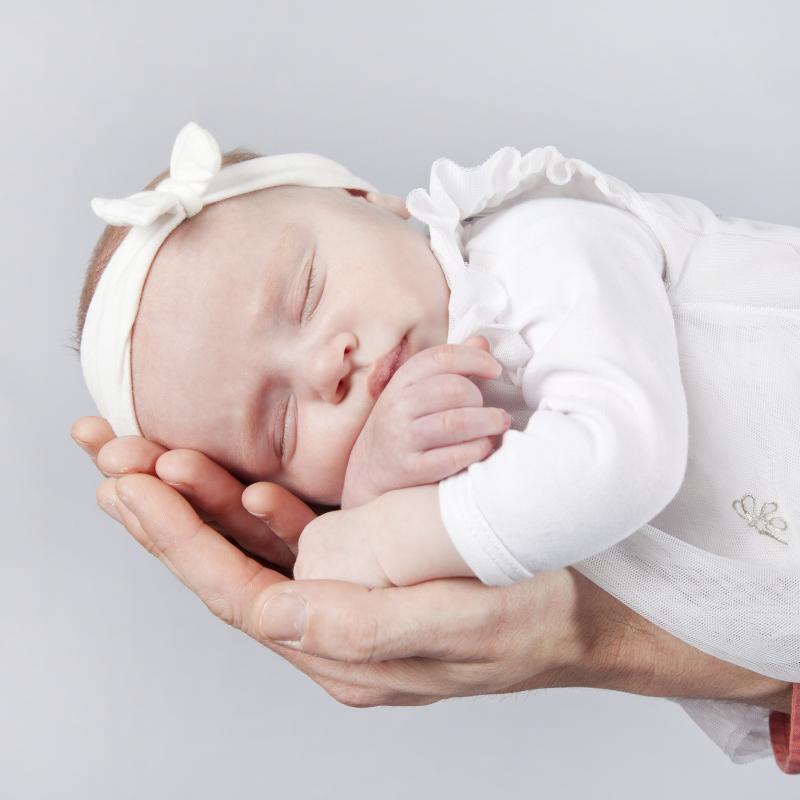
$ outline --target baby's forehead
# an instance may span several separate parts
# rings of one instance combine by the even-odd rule
[[[263,301],[302,255],[302,251],[324,230],[338,227],[337,212],[348,206],[342,189],[334,188],[300,187],[287,185],[251,192],[206,206],[197,214],[181,223],[169,236],[156,255],[147,278],[141,300],[139,319],[158,327],[166,320],[184,319],[186,325],[202,325],[206,318],[224,318],[237,311],[237,304]]]
[[[181,282],[187,277],[196,279],[205,273],[207,281],[214,282],[214,276],[234,278],[252,265],[247,261],[267,251],[273,262],[280,257],[283,247],[307,233],[308,216],[291,213],[294,209],[276,194],[288,186],[250,193],[206,206],[200,213],[180,224],[166,240],[155,257],[147,283],[167,284],[174,281]]]
[[[198,214],[180,224],[164,243],[154,259],[143,290],[134,336],[140,340],[161,336],[163,331],[179,326],[192,331],[199,340],[211,328],[210,323],[248,311],[242,304],[270,306],[269,298],[277,292],[281,281],[308,242],[312,223],[307,215],[294,211],[306,209],[309,201],[295,190],[310,192],[304,187],[277,187],[239,196],[207,206]]]

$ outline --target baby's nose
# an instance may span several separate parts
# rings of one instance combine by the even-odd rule
[[[308,361],[305,376],[301,365],[299,379],[309,383],[314,393],[326,402],[334,404],[339,403],[346,396],[354,367],[351,355],[354,346],[352,334],[340,334],[312,351]]]

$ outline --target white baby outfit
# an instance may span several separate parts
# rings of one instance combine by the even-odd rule
[[[667,194],[642,193],[549,145],[522,155],[514,148],[502,148],[479,167],[465,169],[444,158],[433,163],[429,191],[415,189],[406,198],[410,213],[425,224],[451,290],[448,342],[463,342],[476,333],[485,336],[504,371],[497,381],[477,381],[487,406],[505,407],[514,420],[498,451],[439,483],[440,510],[446,529],[465,561],[485,584],[502,585],[569,564],[653,623],[709,654],[780,680],[800,682],[800,228],[718,216],[699,201]],[[770,755],[768,710],[731,701],[677,700],[735,763]]]

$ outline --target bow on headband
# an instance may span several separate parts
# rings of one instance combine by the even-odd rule
[[[187,218],[196,215],[204,206],[202,196],[214,176],[219,172],[221,164],[221,152],[213,136],[194,122],[190,122],[181,129],[175,140],[170,161],[170,176],[159,183],[154,190],[139,192],[122,199],[94,198],[91,203],[92,210],[109,224],[117,226],[142,226],[151,224],[162,214],[182,208]]]
[[[86,315],[81,340],[81,363],[87,386],[100,412],[109,422],[117,435],[141,435],[135,411],[131,370],[131,347],[132,331],[147,274],[160,247],[175,228],[206,206],[239,195],[281,185],[328,187],[376,191],[374,186],[352,174],[343,165],[317,154],[293,153],[259,157],[222,167],[220,150],[212,134],[191,121],[178,133],[172,149],[169,177],[161,181],[154,190],[140,192],[121,199],[94,198],[91,205],[94,212],[110,225],[131,226],[110,259],[98,282]]]

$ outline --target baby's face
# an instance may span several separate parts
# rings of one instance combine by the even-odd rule
[[[285,186],[242,195],[210,206],[180,225],[162,246],[148,275],[132,339],[132,371],[136,412],[143,434],[169,448],[197,448],[247,481],[273,480],[309,501],[329,505],[339,504],[348,456],[375,403],[366,386],[373,364],[407,337],[411,354],[447,341],[449,288],[426,237],[399,215],[344,190]]]

